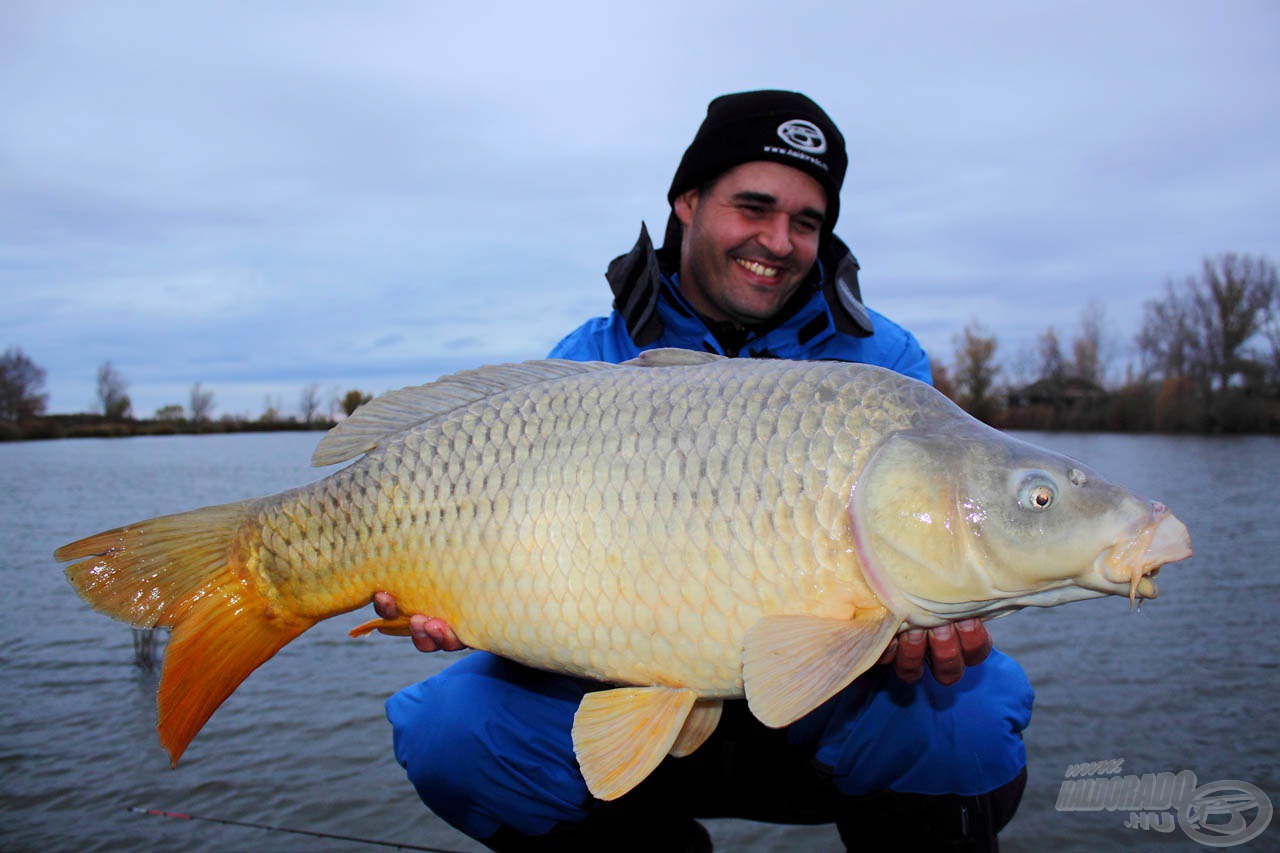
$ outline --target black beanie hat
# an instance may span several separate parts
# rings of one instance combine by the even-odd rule
[[[773,90],[765,90],[724,95],[715,99],[708,106],[707,115],[681,160],[668,194],[669,204],[687,190],[696,188],[736,166],[753,161],[772,161],[801,170],[816,179],[826,192],[827,207],[824,231],[831,233],[839,213],[839,195],[848,164],[844,138],[829,117],[814,101],[799,93]]]

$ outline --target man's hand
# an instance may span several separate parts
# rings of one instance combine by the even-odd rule
[[[410,617],[409,624],[410,636],[415,647],[421,652],[448,651],[457,651],[467,648],[457,637],[452,628],[441,618],[431,618],[418,613]],[[371,599],[378,617],[388,620],[396,620],[400,615],[394,596],[385,592],[376,592]]]
[[[980,619],[969,619],[927,630],[911,629],[895,638],[878,661],[883,664],[892,663],[896,674],[905,681],[913,682],[922,677],[926,656],[934,678],[944,686],[956,683],[963,676],[966,666],[973,666],[985,660],[992,648],[992,639]]]

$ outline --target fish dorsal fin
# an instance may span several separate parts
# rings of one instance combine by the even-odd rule
[[[697,750],[717,728],[722,715],[723,701],[716,699],[699,699],[694,705],[669,753],[675,757],[684,757]]]
[[[712,353],[675,348],[659,348],[642,352],[637,357],[622,363],[627,366],[657,367],[698,365],[727,360],[726,356]]]
[[[765,724],[775,728],[790,724],[816,708],[877,662],[901,625],[901,619],[882,609],[848,620],[802,615],[765,616],[748,631],[744,645],[743,670],[746,696],[751,712]]]
[[[513,389],[572,375],[618,368],[613,364],[602,362],[579,362],[563,360],[542,360],[483,367],[450,375],[424,385],[408,387],[385,394],[359,408],[355,413],[330,430],[318,444],[311,461],[314,467],[343,462],[376,448],[388,438],[477,401]]]
[[[575,715],[572,733],[575,754],[590,792],[600,800],[613,800],[623,795],[648,776],[671,750],[697,698],[696,693],[690,689],[653,686],[610,689],[585,694]]]

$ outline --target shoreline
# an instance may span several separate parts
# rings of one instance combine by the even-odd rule
[[[220,420],[216,421],[158,420],[110,420],[101,415],[77,414],[45,416],[22,424],[0,423],[0,442],[85,438],[123,438],[149,436],[219,434],[256,432],[313,431],[327,431],[337,424],[337,420],[319,419],[306,423],[294,420],[262,421]]]

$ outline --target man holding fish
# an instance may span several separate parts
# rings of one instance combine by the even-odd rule
[[[770,729],[750,715],[743,701],[726,702],[717,730],[696,753],[666,760],[636,789],[607,804],[590,796],[569,735],[580,700],[602,684],[532,669],[480,651],[388,700],[396,754],[425,803],[452,825],[496,850],[710,849],[709,838],[696,817],[735,817],[783,823],[834,823],[849,847],[899,846],[994,851],[997,833],[1016,811],[1026,776],[1021,730],[1029,723],[1033,694],[1020,666],[993,648],[981,620],[970,619],[900,635],[876,667],[814,711],[784,728]],[[667,196],[673,208],[663,247],[655,251],[644,228],[635,247],[610,265],[607,276],[615,296],[613,314],[589,321],[556,345],[551,358],[623,362],[651,349],[672,347],[739,357],[853,361],[882,366],[929,383],[929,359],[911,334],[862,303],[853,254],[833,233],[847,160],[842,134],[818,105],[797,92],[761,91],[717,97],[680,164]],[[423,652],[464,648],[447,622],[417,614],[408,623],[414,645]],[[399,616],[393,597],[381,592],[373,599],[379,615],[393,621]]]

